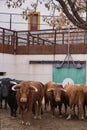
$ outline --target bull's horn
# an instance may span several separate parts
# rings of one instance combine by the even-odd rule
[[[66,92],[66,90],[62,88],[57,88],[59,89],[65,92]]]
[[[12,86],[12,90],[15,91],[20,88],[20,84],[17,84]]]
[[[34,86],[30,85],[29,88],[33,88],[35,91],[36,92],[39,90]]]
[[[17,83],[13,81],[10,81],[10,83],[16,85]]]
[[[47,89],[48,92],[56,89],[54,88],[51,88]]]

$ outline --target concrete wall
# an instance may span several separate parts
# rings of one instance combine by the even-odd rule
[[[44,60],[48,61],[56,59],[54,60],[64,60],[64,59],[66,55],[55,55],[55,58],[54,55],[16,55],[4,54],[0,54],[0,72],[6,72],[6,75],[2,76],[0,76],[0,78],[5,77],[13,78],[21,80],[31,80],[29,81],[33,80],[42,81],[40,82],[46,83],[48,81],[52,80],[52,70],[53,66],[50,64],[29,64],[29,61],[33,60],[37,61],[35,60],[42,60],[40,61]],[[81,55],[72,55],[73,60],[76,61],[80,60],[81,61],[86,61],[86,69],[87,67],[87,55],[83,55],[85,54]],[[87,75],[86,77],[86,84],[87,82]],[[86,72],[87,74],[87,69]]]

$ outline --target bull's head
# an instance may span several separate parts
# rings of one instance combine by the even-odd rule
[[[14,85],[12,88],[12,90],[17,91],[17,94],[21,95],[20,96],[20,102],[25,103],[27,102],[30,92],[30,90],[34,90],[36,93],[38,90],[35,86],[29,85],[23,86],[23,84],[16,84],[18,85]]]
[[[18,83],[14,82],[7,78],[4,79],[3,78],[0,82],[0,90],[1,92],[0,93],[2,94],[3,98],[5,98],[9,95],[9,91],[11,84],[13,85]]]
[[[65,90],[61,88],[52,87],[54,88],[50,88],[46,91],[51,92],[52,91],[54,98],[56,102],[60,102],[61,100],[61,94],[63,90],[65,93]]]
[[[5,83],[1,81],[0,82],[0,97],[2,95],[3,98],[7,98],[8,94],[8,88],[6,84],[7,83]]]

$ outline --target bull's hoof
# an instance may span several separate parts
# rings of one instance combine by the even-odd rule
[[[66,119],[66,120],[70,120],[71,119],[71,115],[69,115]]]
[[[41,116],[34,116],[34,119],[41,119]]]
[[[16,118],[17,116],[14,114],[10,116],[12,116],[12,117]]]
[[[11,113],[12,118],[13,117],[16,117],[16,113]]]
[[[83,117],[82,115],[81,120],[85,120],[84,115]]]
[[[37,116],[34,116],[34,119],[37,119]]]
[[[62,116],[64,115],[59,115],[60,118],[64,117]]]
[[[11,119],[14,120],[16,118],[12,116],[11,115]]]
[[[39,118],[37,119],[41,119],[41,115],[37,117]]]
[[[30,126],[30,122],[26,122],[25,124],[26,126]]]
[[[52,116],[53,120],[55,117],[53,114]]]
[[[30,122],[27,122],[21,121],[19,122],[23,125],[30,126]]]
[[[20,121],[20,124],[24,125],[26,123],[24,121]]]

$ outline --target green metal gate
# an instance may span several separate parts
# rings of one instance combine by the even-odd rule
[[[52,77],[53,75],[53,81],[59,83],[63,83],[64,80],[68,78],[68,79],[72,79],[75,85],[76,84],[85,84],[86,82],[86,62],[84,61],[78,61],[80,62],[77,61],[76,60],[74,65],[73,62],[71,62],[68,64],[69,63],[65,61],[61,67],[60,68],[59,64],[63,63],[59,61],[59,62],[53,65],[53,72]]]

